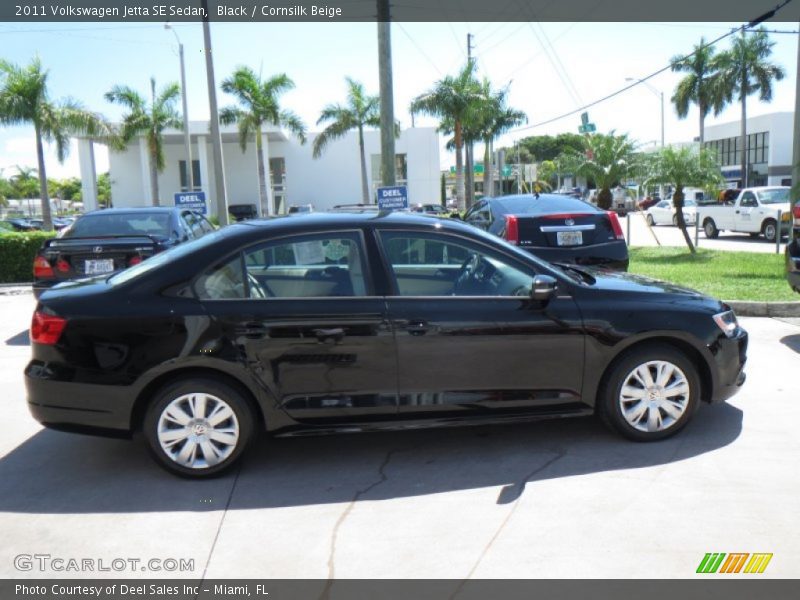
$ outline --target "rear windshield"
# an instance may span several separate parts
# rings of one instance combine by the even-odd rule
[[[773,189],[762,190],[758,192],[759,197],[761,204],[776,204],[789,202],[789,188],[777,188]]]
[[[163,212],[155,213],[138,212],[134,213],[115,213],[105,214],[101,213],[85,215],[77,220],[63,237],[82,237],[128,235],[152,235],[166,238],[170,237],[170,214]]]
[[[510,213],[518,215],[527,214],[558,213],[594,213],[599,211],[596,207],[584,201],[569,196],[551,195],[541,195],[537,198],[532,195],[501,198],[496,200]]]

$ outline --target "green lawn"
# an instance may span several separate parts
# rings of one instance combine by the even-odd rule
[[[667,247],[632,247],[630,251],[630,272],[683,285],[724,300],[775,301],[800,301],[800,295],[791,290],[785,278],[783,254],[718,251],[700,248],[695,256],[690,254],[687,248]]]

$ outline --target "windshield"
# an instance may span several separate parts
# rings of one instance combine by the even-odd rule
[[[162,212],[156,213],[149,212],[125,213],[101,213],[85,215],[74,222],[64,237],[83,237],[106,236],[135,235],[151,235],[168,238],[170,234],[169,228],[170,214]]]
[[[761,204],[776,204],[789,202],[789,188],[776,188],[772,189],[760,190],[758,193]]]
[[[178,259],[192,252],[203,248],[215,242],[225,235],[228,230],[221,229],[210,233],[200,238],[175,246],[144,261],[112,276],[107,281],[112,285],[119,285],[138,278],[162,265]]]

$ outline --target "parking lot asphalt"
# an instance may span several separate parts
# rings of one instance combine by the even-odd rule
[[[797,322],[754,318],[741,320],[751,334],[746,387],[726,404],[701,407],[692,423],[676,437],[654,444],[635,444],[614,436],[593,419],[565,420],[513,426],[261,440],[237,472],[212,481],[186,481],[164,473],[148,457],[143,440],[111,440],[44,430],[28,415],[21,373],[29,356],[27,328],[34,300],[27,295],[0,296],[0,404],[4,415],[0,447],[0,577],[41,577],[448,578],[692,578],[706,552],[763,552],[775,554],[762,577],[800,577],[800,476],[799,393],[800,327]],[[19,554],[94,560],[94,571],[19,570]],[[95,570],[129,558],[193,560],[185,572]]]

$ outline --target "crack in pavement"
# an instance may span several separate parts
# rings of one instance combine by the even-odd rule
[[[335,560],[336,546],[339,530],[359,500],[376,487],[388,480],[385,470],[394,454],[399,451],[394,449],[388,451],[378,469],[380,479],[372,483],[364,489],[357,490],[353,498],[338,519],[332,531],[330,549],[328,561],[328,576],[325,588],[320,596],[320,600],[329,598],[331,589],[334,583],[335,573]]]
[[[523,477],[519,483],[504,486],[498,498],[497,504],[506,504],[513,503],[513,506],[506,516],[500,524],[492,537],[484,548],[473,566],[452,594],[450,595],[449,600],[453,600],[461,591],[466,583],[473,575],[491,548],[514,514],[520,503],[518,501],[521,497],[526,484],[536,475],[567,455],[567,452],[563,450],[556,450],[556,456],[555,456]]]

